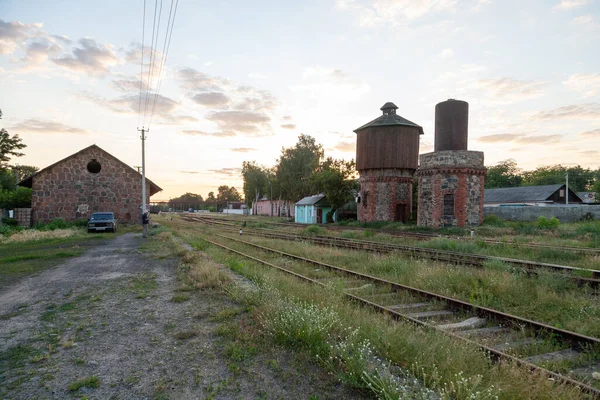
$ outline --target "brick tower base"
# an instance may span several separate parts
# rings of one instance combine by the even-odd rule
[[[437,228],[452,226],[464,227],[480,225],[483,221],[484,195],[484,184],[487,171],[484,165],[484,152],[461,150],[448,150],[429,153],[420,155],[420,165],[417,171],[418,183],[418,204],[417,225]]]
[[[413,176],[413,170],[401,169],[385,169],[377,170],[372,169],[360,171],[360,185],[361,201],[358,206],[358,220],[362,222],[388,221],[408,222],[412,211],[412,190],[414,181]]]

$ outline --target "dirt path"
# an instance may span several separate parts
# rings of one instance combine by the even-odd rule
[[[337,384],[304,356],[269,346],[259,346],[259,351],[250,351],[230,337],[244,320],[244,309],[219,291],[180,291],[176,272],[177,260],[153,258],[140,250],[141,238],[140,234],[126,234],[88,250],[82,256],[23,280],[0,293],[0,398],[13,399],[48,398],[148,399],[153,398],[196,399],[200,398],[233,399],[279,398],[292,399],[358,398],[362,396]]]

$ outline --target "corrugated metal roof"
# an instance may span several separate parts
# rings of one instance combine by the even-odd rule
[[[318,205],[324,206],[328,206],[329,205],[326,199],[324,194],[317,194],[319,195],[308,196],[295,203],[295,205],[314,205],[318,203],[322,200],[325,200]]]
[[[554,193],[561,188],[565,186],[564,184],[555,184],[553,185],[531,186],[523,186],[506,188],[488,189],[484,189],[484,203],[515,203],[524,202],[545,201]]]

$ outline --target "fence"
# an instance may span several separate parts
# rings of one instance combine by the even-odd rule
[[[514,221],[536,221],[540,216],[544,216],[548,218],[555,217],[562,222],[574,222],[580,220],[589,214],[595,219],[600,219],[600,205],[579,205],[575,206],[520,206],[498,207],[488,206],[484,207],[484,216],[494,215],[505,220]]]

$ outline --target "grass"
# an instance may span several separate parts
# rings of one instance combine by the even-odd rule
[[[171,301],[177,303],[181,303],[189,300],[190,298],[190,296],[188,294],[184,293],[178,293],[174,295],[173,295],[171,299]]]
[[[442,335],[407,324],[393,322],[365,309],[357,308],[343,300],[339,291],[320,289],[275,272],[246,259],[241,259],[214,247],[206,246],[205,251],[217,261],[255,281],[260,288],[239,294],[230,289],[236,298],[246,303],[252,310],[251,315],[257,327],[275,341],[281,340],[300,350],[319,354],[325,368],[329,368],[340,380],[371,389],[379,396],[395,387],[393,379],[386,375],[385,362],[374,369],[369,354],[401,366],[410,371],[430,388],[442,393],[442,398],[492,398],[496,395],[505,399],[538,397],[557,398],[581,398],[576,390],[555,384],[542,377],[530,375],[525,369],[509,364],[492,364],[488,357],[475,348]],[[409,277],[420,269],[427,269],[428,263],[416,260],[406,260],[398,264],[398,259],[387,259],[383,256],[347,254],[351,252],[326,249],[295,243],[288,251],[301,249],[304,256],[312,257],[326,255],[330,263],[349,267],[351,258],[355,258],[353,262],[371,273],[396,275],[400,277]],[[311,321],[331,322],[331,318],[305,318],[319,312],[335,313],[337,322],[321,331],[304,326]],[[217,334],[235,340],[237,324],[225,322],[217,328]],[[454,268],[451,275],[442,277],[459,283],[477,270]],[[182,238],[199,241],[193,233],[180,226],[177,231]],[[439,264],[425,276],[434,279],[437,274],[443,274],[446,266]],[[507,274],[500,264],[489,269],[495,274]],[[474,284],[467,293],[475,297],[481,292]],[[291,266],[290,262],[274,255],[272,260]],[[410,388],[410,376],[404,376],[404,388]],[[361,370],[369,373],[362,378],[356,378]],[[477,281],[478,276],[474,279],[467,279],[467,283]],[[420,275],[418,280],[423,282],[424,275]],[[504,275],[495,277],[501,281]]]
[[[101,383],[99,378],[95,376],[89,376],[91,377],[81,379],[74,382],[68,385],[68,390],[73,392],[78,390],[83,387],[92,388],[96,388],[100,387],[100,383]]]
[[[56,236],[62,231],[45,232],[41,235],[29,234],[25,237],[14,235],[8,239],[18,236],[20,240],[9,241],[0,239],[0,288],[8,287],[24,277],[35,274],[61,263],[70,258],[79,256],[84,252],[87,246],[98,244],[98,240],[84,236],[80,231],[70,232],[63,236]]]
[[[138,275],[133,278],[129,280],[129,287],[135,295],[135,299],[141,299],[145,298],[149,296],[151,291],[155,290],[158,286],[156,279],[156,275],[152,273],[147,273]]]

